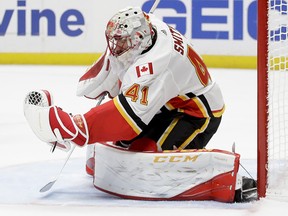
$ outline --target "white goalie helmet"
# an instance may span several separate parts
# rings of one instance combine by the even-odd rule
[[[111,18],[108,23],[106,29],[105,33],[108,45],[112,55],[116,57],[119,61],[126,65],[134,62],[135,58],[139,55],[145,50],[152,45],[152,38],[154,33],[152,28],[152,24],[150,23],[149,16],[138,7],[130,7],[120,11]]]

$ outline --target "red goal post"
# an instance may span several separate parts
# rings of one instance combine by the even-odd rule
[[[259,197],[266,197],[288,201],[288,0],[258,0],[258,23],[257,68],[258,78],[257,82],[258,86],[258,94],[257,139],[257,171],[258,191]]]
[[[267,75],[268,67],[268,61],[267,63],[268,55],[268,7],[269,4],[267,0],[258,0],[258,28],[257,51],[257,68],[258,78],[257,82],[258,88],[257,97],[258,97],[257,127],[257,140],[258,144],[257,151],[257,175],[258,191],[259,197],[265,197],[266,193],[267,177],[267,147],[268,142],[267,129],[267,116],[268,111],[267,106],[268,79],[268,73]]]

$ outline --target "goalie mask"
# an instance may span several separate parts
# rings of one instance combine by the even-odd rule
[[[153,33],[152,26],[149,20],[149,16],[138,7],[131,7],[120,11],[111,18],[108,23],[105,32],[108,45],[112,55],[125,65],[133,63],[136,57],[142,53],[145,50],[152,45],[152,39]]]

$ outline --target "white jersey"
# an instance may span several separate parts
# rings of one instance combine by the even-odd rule
[[[216,83],[212,81],[205,64],[193,48],[189,41],[177,31],[152,15],[149,14],[151,22],[157,33],[157,38],[155,43],[149,51],[139,56],[136,60],[124,73],[119,75],[119,78],[122,83],[120,89],[121,95],[114,99],[116,105],[126,120],[137,127],[143,124],[147,125],[155,114],[164,110],[175,110],[197,117],[220,117],[224,110],[224,103],[220,89]],[[116,73],[119,71],[113,71],[113,66],[111,72]]]
[[[212,81],[206,66],[201,58],[195,51],[189,41],[177,31],[149,13],[151,23],[156,32],[154,39],[154,44],[147,50],[136,58],[132,65],[128,65],[125,69],[116,57],[112,56],[108,49],[98,60],[80,79],[78,84],[77,95],[92,98],[96,98],[104,92],[108,92],[113,101],[98,108],[92,109],[84,115],[88,123],[90,134],[90,143],[101,141],[108,141],[129,140],[140,134],[157,113],[171,111],[184,113],[191,116],[199,118],[206,118],[221,117],[225,107],[220,89],[216,83]],[[110,131],[104,125],[109,125]]]

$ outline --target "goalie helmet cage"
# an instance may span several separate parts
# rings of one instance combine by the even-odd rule
[[[288,60],[288,19],[287,0],[258,0],[258,43],[257,47],[258,59],[257,65],[258,77],[258,108],[257,125],[258,129],[257,140],[258,144],[257,153],[257,170],[258,192],[260,198],[263,197],[288,201]]]

